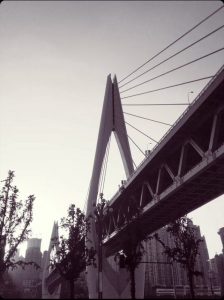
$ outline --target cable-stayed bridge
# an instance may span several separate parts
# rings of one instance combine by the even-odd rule
[[[168,223],[214,199],[224,193],[224,68],[222,67],[219,71],[205,87],[194,101],[180,117],[159,143],[148,155],[142,163],[128,179],[123,185],[120,190],[110,201],[111,213],[105,216],[103,232],[104,236],[103,242],[108,256],[122,248],[122,243],[127,236],[126,230],[128,221],[127,218],[133,218],[134,224],[136,211],[140,208],[142,209],[141,217],[136,220],[143,231],[147,234],[152,233]]]
[[[114,133],[120,152],[127,180],[123,181],[122,185],[109,202],[110,210],[102,217],[102,251],[100,255],[98,246],[99,242],[94,221],[92,218],[92,228],[89,237],[92,242],[86,246],[93,246],[97,251],[98,266],[102,260],[100,270],[92,267],[88,267],[87,277],[90,298],[127,298],[129,294],[129,275],[122,270],[117,270],[114,264],[113,256],[121,249],[123,244],[129,237],[134,228],[139,228],[144,236],[150,234],[181,216],[194,210],[224,193],[224,68],[222,59],[218,72],[197,77],[169,84],[165,83],[161,86],[127,95],[125,93],[168,75],[197,63],[211,59],[221,54],[223,59],[224,44],[214,49],[160,73],[130,87],[123,88],[162,65],[223,30],[224,25],[219,26],[175,52],[138,75],[134,75],[169,48],[178,42],[217,13],[223,12],[221,7],[202,20],[170,44],[117,83],[116,75],[113,79],[108,75],[96,150],[93,169],[86,206],[86,216],[93,215],[99,198],[99,194],[103,193],[106,173],[111,133]],[[208,81],[204,87],[191,104],[187,103],[139,103],[122,103],[123,100],[186,86],[204,81]],[[163,105],[170,108],[174,105],[184,105],[188,107],[173,125],[162,120],[158,121],[148,117],[124,111],[128,105],[133,106]],[[159,142],[146,132],[124,120],[127,115],[170,126],[170,128]],[[155,143],[155,147],[146,153],[141,148],[128,133],[126,125],[148,138]],[[143,297],[144,281],[144,265],[137,270],[138,274],[137,286],[138,298]],[[144,155],[144,159],[138,167],[134,164],[129,141]]]

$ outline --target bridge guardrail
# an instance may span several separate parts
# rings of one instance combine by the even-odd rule
[[[159,145],[165,138],[170,132],[180,121],[184,116],[191,108],[194,103],[197,102],[200,97],[208,87],[222,71],[224,68],[224,64],[217,72],[209,81],[204,87],[194,100],[192,101],[191,105],[188,106],[184,111],[173,124],[166,132],[161,138],[158,142],[152,149],[149,155],[143,159],[143,160],[137,167],[134,171],[133,174],[137,171],[139,167],[143,164],[146,159],[152,155],[152,154]],[[128,180],[127,178],[127,182],[128,184]]]

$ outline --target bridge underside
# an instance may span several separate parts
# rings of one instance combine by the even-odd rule
[[[141,217],[133,221],[132,225],[125,226],[118,232],[111,236],[111,238],[105,244],[107,257],[122,248],[122,245],[129,236],[130,232],[132,231],[131,226],[141,228],[141,232],[147,236],[175,219],[196,209],[223,194],[224,190],[224,145],[220,151],[220,157],[214,163],[209,166],[203,166],[205,163],[191,171],[197,173],[189,178],[184,178],[181,186],[177,187],[175,184],[169,188],[170,192],[161,197],[159,201],[153,201],[144,207]],[[116,235],[116,234],[119,234],[119,240]]]
[[[149,156],[144,161],[120,192],[115,195],[110,204],[113,208],[113,213],[105,217],[104,224],[104,245],[107,256],[111,255],[120,249],[122,249],[122,245],[134,228],[139,227],[142,233],[146,234],[150,234],[181,216],[192,211],[197,208],[216,198],[224,193],[224,75],[224,71],[222,68],[213,79],[200,94],[192,105],[178,121]],[[142,211],[140,217],[135,218],[135,214],[139,207]],[[132,223],[128,222],[128,217],[132,216]]]

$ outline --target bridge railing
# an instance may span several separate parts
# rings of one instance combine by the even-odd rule
[[[137,171],[140,166],[144,163],[146,159],[148,159],[156,149],[166,137],[180,121],[186,114],[191,108],[194,103],[197,102],[200,97],[208,87],[217,77],[223,70],[224,68],[224,64],[217,72],[209,81],[197,96],[192,102],[184,111],[173,124],[166,132],[161,138],[158,142],[152,149],[149,155],[143,159],[143,160],[137,167],[134,171],[133,174]],[[129,180],[131,178],[130,176]],[[128,178],[127,181],[128,183]]]

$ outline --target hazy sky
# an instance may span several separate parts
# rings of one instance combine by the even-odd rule
[[[42,237],[42,250],[47,249],[54,220],[59,219],[64,216],[70,203],[74,203],[83,209],[85,202],[92,170],[107,74],[117,75],[118,81],[188,30],[222,5],[222,1],[3,1],[0,7],[0,180],[5,178],[9,169],[14,170],[16,175],[15,182],[23,198],[30,194],[35,194],[36,198],[34,212],[33,237]],[[124,96],[206,76],[214,75],[224,62],[224,55],[222,51],[206,59],[125,93]],[[190,214],[195,224],[200,225],[202,233],[206,236],[210,256],[222,252],[221,242],[217,232],[219,228],[224,226],[224,198],[220,197]],[[182,53],[126,87],[139,83],[179,65],[223,47],[224,34],[223,29]],[[126,99],[122,103],[187,102],[188,98],[192,101],[209,80],[195,83],[143,96]],[[224,8],[218,13],[141,70],[143,71],[164,59],[223,24]],[[173,123],[184,110],[185,106],[170,106],[132,107],[124,106],[124,111],[169,123]],[[112,139],[104,196],[108,199],[115,193],[120,182],[125,176],[116,144]],[[127,116],[126,120],[158,141],[169,127]],[[127,132],[143,150],[151,149],[155,144],[129,127]],[[137,165],[143,158],[142,154],[131,144],[132,156]]]

